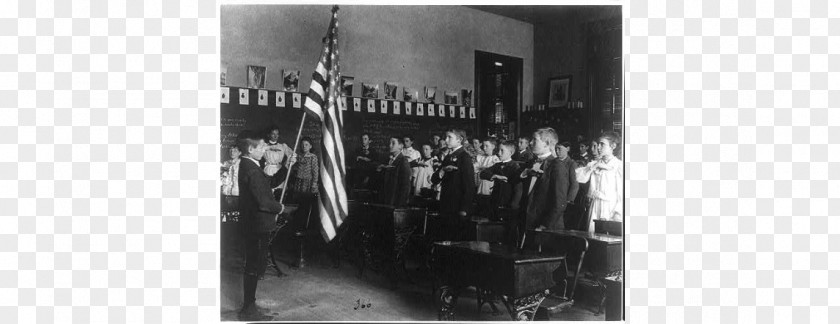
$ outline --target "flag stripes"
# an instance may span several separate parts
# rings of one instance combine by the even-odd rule
[[[314,72],[305,108],[306,113],[317,119],[321,122],[322,135],[320,167],[320,179],[318,207],[322,229],[322,234],[327,241],[332,240],[336,235],[337,230],[346,218],[348,208],[345,179],[346,173],[344,165],[344,149],[342,139],[343,119],[341,112],[343,103],[340,99],[340,87],[337,82],[341,79],[337,34],[338,29],[337,12],[338,8],[334,6],[330,25],[327,35],[324,39],[324,49]]]

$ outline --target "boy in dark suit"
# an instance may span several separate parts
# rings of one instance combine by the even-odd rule
[[[446,143],[451,152],[444,159],[440,170],[432,175],[432,183],[441,185],[440,213],[443,218],[445,229],[442,234],[444,240],[452,240],[467,239],[466,235],[468,216],[472,208],[473,198],[476,192],[475,176],[472,157],[465,151],[463,144],[466,140],[466,133],[459,129],[451,129],[446,132]]]
[[[399,208],[406,205],[410,196],[411,184],[411,169],[407,158],[401,152],[405,146],[398,137],[391,137],[389,144],[390,158],[388,164],[379,166],[378,171],[384,171],[383,178],[383,187],[379,193],[381,203]]]
[[[531,144],[536,159],[531,167],[523,170],[520,176],[523,182],[523,188],[524,194],[522,207],[525,215],[525,229],[548,230],[564,230],[564,212],[568,202],[574,197],[569,197],[569,182],[573,180],[568,174],[568,170],[552,153],[557,142],[557,133],[551,128],[541,128],[535,132]]]
[[[490,168],[483,170],[480,174],[480,179],[491,180],[495,181],[493,187],[491,194],[492,208],[493,212],[491,216],[492,219],[503,219],[507,224],[507,241],[515,245],[521,232],[521,228],[519,228],[518,213],[522,188],[520,180],[521,169],[518,163],[511,158],[516,149],[516,144],[511,141],[505,141],[500,146],[498,154],[501,161],[497,163]]]
[[[530,168],[535,156],[529,146],[531,139],[524,135],[518,138],[518,146],[516,152],[512,156],[512,160],[520,162],[520,168]]]
[[[282,204],[274,200],[272,189],[283,183],[287,170],[284,166],[272,176],[267,176],[260,167],[258,161],[262,159],[268,146],[258,133],[246,130],[237,137],[237,146],[243,154],[240,166],[238,181],[240,192],[240,228],[245,241],[246,257],[243,285],[244,297],[244,304],[239,313],[240,320],[267,320],[272,318],[260,313],[255,304],[257,284],[266,269],[266,258],[270,233],[275,227],[279,214],[285,209]],[[295,155],[290,158],[290,165],[295,163]]]
[[[568,186],[567,201],[567,208],[564,213],[564,223],[566,228],[569,229],[579,230],[580,209],[575,204],[579,190],[579,185],[576,180],[575,171],[577,167],[577,163],[571,158],[569,153],[572,145],[568,142],[563,142],[556,145],[557,160],[562,166],[566,173],[566,176],[562,178],[569,183],[565,184],[560,184]]]
[[[372,174],[380,162],[378,152],[370,146],[371,142],[369,134],[365,133],[361,137],[362,146],[357,149],[351,157],[353,160],[352,167],[353,177],[351,177],[352,181],[353,189],[368,189]]]

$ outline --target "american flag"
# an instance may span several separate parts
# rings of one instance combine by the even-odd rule
[[[322,228],[321,232],[326,241],[330,241],[336,236],[336,232],[347,216],[348,205],[345,185],[344,148],[342,142],[342,133],[343,123],[341,111],[343,103],[340,99],[341,90],[339,81],[341,77],[339,63],[337,5],[332,9],[332,16],[327,36],[323,39],[324,44],[323,51],[314,72],[308,96],[304,106],[307,113],[321,122],[322,136],[321,146],[319,199],[318,204]]]

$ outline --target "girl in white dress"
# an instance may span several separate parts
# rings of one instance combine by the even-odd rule
[[[599,158],[576,170],[577,181],[581,183],[590,182],[587,195],[590,200],[589,221],[589,232],[594,233],[594,220],[623,221],[623,163],[615,156],[620,140],[619,136],[613,132],[607,132],[600,137],[597,144]]]

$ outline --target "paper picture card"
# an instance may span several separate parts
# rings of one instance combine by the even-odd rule
[[[239,89],[239,104],[242,105],[249,105],[249,93],[248,89]]]
[[[361,98],[353,98],[353,110],[356,112],[360,112],[361,110]]]
[[[398,83],[392,82],[384,82],[384,85],[385,99],[397,99],[397,93]]]
[[[461,96],[462,104],[467,107],[471,107],[472,99],[472,90],[465,89],[461,89]]]
[[[268,91],[266,90],[261,90],[263,89],[259,90],[258,91],[258,105],[263,106],[267,106],[268,98]]]
[[[301,108],[301,93],[294,93],[292,94],[293,100],[293,107],[296,108]]]
[[[444,103],[447,104],[457,105],[458,104],[457,99],[458,101],[458,93],[454,91],[444,91]]]
[[[418,92],[416,89],[412,88],[403,88],[403,100],[409,102],[416,102],[418,98]]]
[[[266,67],[261,66],[247,65],[247,87],[255,89],[262,89],[266,88]]]
[[[451,118],[455,118],[456,116],[456,111],[455,106],[449,106],[449,117]]]
[[[371,99],[369,99],[365,101],[367,101],[367,106],[369,114],[370,113],[372,113],[376,112],[375,107],[375,101]]]
[[[427,102],[430,103],[435,103],[436,93],[436,87],[426,87],[424,91],[424,95]]]
[[[401,102],[399,101],[394,101],[393,104],[393,113],[396,115],[400,115],[401,113]]]
[[[230,101],[230,88],[226,87],[222,87],[220,90],[220,99],[221,103],[229,103]]]
[[[420,116],[424,116],[425,114],[425,107],[420,103],[418,103],[415,111],[415,115]]]
[[[438,105],[438,116],[441,117],[446,117],[446,114],[444,105]]]
[[[341,86],[342,96],[353,96],[354,82],[354,78],[349,76],[342,76],[341,79]]]
[[[382,100],[379,101],[380,107],[380,112],[384,114],[387,114],[388,110],[388,104],[387,106],[388,101]]]
[[[379,97],[379,91],[378,84],[374,84],[362,83],[362,97],[367,98],[378,99]]]
[[[298,91],[300,71],[294,70],[283,70],[283,90],[289,92],[294,92]]]
[[[405,102],[405,113],[406,115],[410,115],[414,114],[413,107],[413,106],[412,102]]]
[[[348,101],[347,97],[341,97],[341,110],[344,111],[348,110]]]
[[[460,108],[460,118],[464,119],[465,117],[466,119],[466,108],[463,106],[458,107]]]
[[[278,90],[275,94],[275,103],[276,107],[286,107],[285,92],[279,91]]]
[[[470,119],[476,119],[476,108],[472,107],[468,108],[470,109]]]

